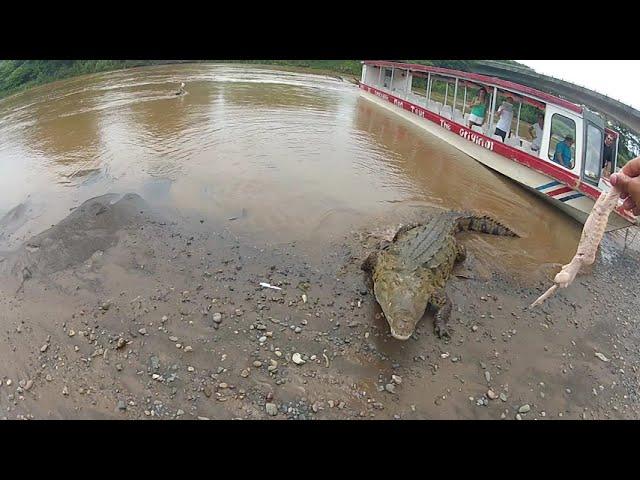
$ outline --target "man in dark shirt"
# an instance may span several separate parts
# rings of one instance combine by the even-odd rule
[[[603,173],[605,177],[609,177],[612,172],[613,158],[613,135],[607,134],[605,138],[604,150],[603,155]]]

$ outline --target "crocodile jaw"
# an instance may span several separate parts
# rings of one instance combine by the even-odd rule
[[[408,340],[411,336],[411,334],[407,335],[404,336],[399,334],[394,331],[393,327],[390,328],[391,334],[395,339],[403,341]]]

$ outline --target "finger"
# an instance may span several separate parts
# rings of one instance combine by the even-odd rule
[[[630,177],[635,177],[640,176],[640,156],[629,161],[623,168],[622,172]]]
[[[629,189],[629,184],[633,179],[625,174],[626,173],[618,172],[620,173],[614,174],[610,177],[610,181],[612,185],[617,188],[620,192],[624,193],[628,193]]]

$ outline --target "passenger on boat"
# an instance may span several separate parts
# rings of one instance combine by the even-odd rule
[[[504,142],[507,134],[510,130],[513,117],[513,104],[511,103],[512,99],[511,97],[507,97],[507,99],[502,103],[497,112],[499,119],[494,133],[502,138],[503,142]]]
[[[543,126],[544,122],[544,116],[542,113],[538,113],[537,119],[536,123],[530,126],[528,131],[530,136],[532,137],[531,150],[535,151],[539,151],[541,147]]]
[[[567,135],[563,141],[559,142],[556,146],[555,152],[553,160],[567,168],[572,168],[572,155],[571,146],[573,143],[573,138],[571,135]]]
[[[487,92],[485,88],[481,87],[478,92],[476,100],[469,106],[470,110],[469,121],[469,127],[472,127],[474,125],[481,127],[483,125],[487,107],[486,103],[486,98]]]
[[[622,207],[626,210],[630,211],[636,216],[640,216],[640,157],[637,157],[626,164],[621,170],[624,176],[615,173],[611,175],[611,184],[622,192],[621,198],[625,199]]]
[[[603,174],[605,177],[609,177],[611,173],[611,169],[613,157],[613,136],[609,134],[605,138],[603,157]]]

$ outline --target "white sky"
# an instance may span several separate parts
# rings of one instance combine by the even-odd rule
[[[634,60],[515,60],[532,68],[538,72],[544,74],[574,83],[608,96],[640,110],[640,61]]]

